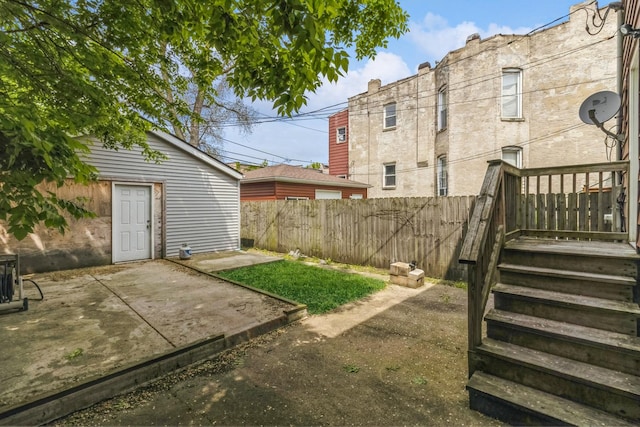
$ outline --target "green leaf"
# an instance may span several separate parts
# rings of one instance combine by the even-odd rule
[[[215,138],[223,131],[215,125],[239,118],[249,128],[254,116],[250,109],[235,103],[237,98],[269,100],[281,115],[289,115],[306,104],[305,94],[317,90],[324,78],[333,81],[346,72],[349,64],[346,48],[354,47],[358,59],[375,55],[376,48],[407,31],[408,16],[394,0],[290,0],[268,1],[246,0],[176,1],[84,0],[73,1],[45,0],[29,2],[5,0],[0,5],[0,192],[8,197],[0,203],[0,216],[7,223],[9,232],[21,239],[39,223],[62,230],[66,227],[65,214],[87,214],[70,204],[62,203],[40,193],[38,184],[46,182],[61,185],[70,175],[78,184],[94,180],[96,171],[80,154],[90,151],[85,138],[90,135],[110,150],[140,147],[147,161],[160,162],[166,158],[146,145],[146,132],[153,126],[189,138],[191,128],[197,129],[189,142],[200,145],[201,124],[209,124]],[[200,95],[205,102],[193,102]]]

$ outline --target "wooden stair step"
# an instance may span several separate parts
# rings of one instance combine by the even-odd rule
[[[630,245],[626,242],[590,241],[586,241],[555,239],[542,239],[523,236],[517,239],[511,240],[505,244],[505,249],[510,249],[523,251],[584,256],[593,256],[605,258],[627,259],[638,261],[640,257]]]
[[[492,309],[485,315],[488,336],[491,338],[534,349],[551,353],[572,359],[605,367],[640,376],[640,338],[624,334],[564,322],[496,309]]]
[[[626,286],[636,286],[636,281],[634,278],[623,276],[603,274],[563,270],[548,268],[527,266],[512,264],[501,264],[497,267],[501,270],[510,271],[526,274],[533,274],[541,276],[553,277],[602,283],[616,284]]]
[[[466,387],[470,394],[470,408],[514,425],[553,425],[628,426],[634,425],[623,419],[602,411],[514,382],[479,371],[475,371]]]
[[[519,264],[502,263],[498,265],[501,283],[555,291],[607,299],[630,302],[634,302],[634,288],[636,284],[636,279],[628,276],[574,271],[570,271],[565,268],[560,269],[540,266],[539,267]]]
[[[504,293],[529,299],[544,300],[556,305],[581,306],[614,312],[633,314],[640,316],[640,307],[637,303],[617,301],[606,299],[565,293],[534,288],[499,283],[494,286],[491,292],[498,293]]]
[[[619,351],[624,352],[629,354],[640,353],[640,337],[633,337],[626,334],[622,334],[589,327],[516,313],[492,309],[485,317],[486,320],[513,324],[514,328],[525,329],[535,329],[539,334],[561,336],[568,340],[583,341],[599,345],[612,347]]]
[[[588,405],[633,420],[640,421],[640,377],[527,348],[487,338],[474,350],[480,361],[478,370],[510,380],[516,380],[525,385]]]
[[[502,259],[503,263],[518,264],[546,268],[567,269],[607,275],[612,273],[616,275],[631,277],[635,279],[638,274],[638,266],[640,257],[628,243],[597,241],[584,241],[553,239],[538,239],[527,237],[521,237],[506,243],[503,248]]]
[[[493,289],[495,308],[503,310],[561,321],[568,321],[572,323],[637,336],[638,332],[638,320],[640,316],[640,307],[636,303],[599,298],[553,291],[542,289],[498,283]]]

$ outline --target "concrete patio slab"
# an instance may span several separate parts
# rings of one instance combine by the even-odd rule
[[[235,343],[303,316],[300,306],[229,283],[167,260],[151,261],[41,274],[32,277],[43,291],[44,299],[40,301],[36,288],[27,282],[25,286],[30,310],[17,312],[0,312],[0,328],[3,343],[0,352],[4,367],[0,372],[0,424],[4,424],[3,415],[28,402],[32,402],[125,369],[135,371],[136,363],[148,364],[174,353],[183,353],[190,345],[222,338],[222,349],[225,337]],[[265,261],[256,254],[243,259],[243,252],[217,257],[224,261],[224,270],[237,262],[238,266]],[[220,269],[219,265],[201,257],[208,271]]]

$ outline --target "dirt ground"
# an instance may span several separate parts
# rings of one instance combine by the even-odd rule
[[[466,344],[466,291],[443,285],[426,286],[415,290],[391,285],[379,293],[324,315],[312,316],[222,353],[209,360],[164,377],[135,391],[100,403],[55,422],[57,426],[78,425],[501,425],[495,421],[469,409],[465,385],[467,377]]]

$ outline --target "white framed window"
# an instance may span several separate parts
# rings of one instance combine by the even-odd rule
[[[448,192],[448,187],[447,164],[447,159],[444,155],[437,158],[437,192],[438,196],[447,196]]]
[[[341,128],[337,128],[336,133],[337,131],[336,140],[338,144],[343,143],[347,140],[347,132],[346,127],[339,127]]]
[[[345,174],[341,175],[337,175],[336,177],[338,178],[347,179],[347,175],[343,175]]]
[[[522,168],[522,148],[515,146],[502,147],[502,160],[518,168]]]
[[[522,71],[518,69],[503,69],[502,75],[501,118],[522,118]]]
[[[439,90],[438,95],[438,104],[437,129],[438,131],[443,130],[447,128],[447,111],[448,107],[447,102],[447,96],[446,87],[444,87]]]
[[[364,198],[362,194],[351,194],[349,198],[353,200],[359,200]]]
[[[392,103],[384,106],[384,129],[390,129],[396,127],[396,103]]]
[[[396,187],[396,163],[388,163],[383,165],[383,189],[392,189]]]
[[[328,190],[324,190],[316,189],[315,192],[315,198],[316,200],[337,199],[342,199],[342,192],[340,191]]]
[[[290,200],[294,201],[303,200],[309,200],[309,197],[290,196],[288,196],[284,198],[286,199],[284,200]]]

